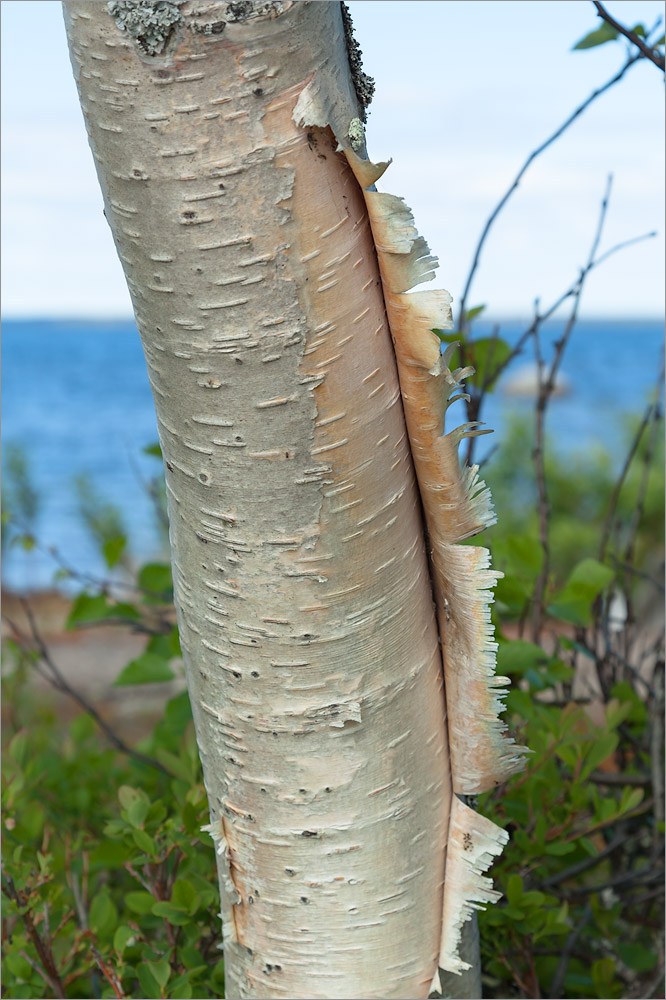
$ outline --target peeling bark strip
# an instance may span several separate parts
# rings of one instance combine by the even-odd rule
[[[461,381],[473,372],[473,368],[450,370],[449,363],[457,345],[451,344],[442,356],[440,341],[432,329],[452,328],[449,292],[441,290],[403,294],[418,284],[434,278],[436,263],[423,239],[417,234],[411,212],[400,198],[370,190],[389,164],[374,165],[347,149],[346,154],[365,195],[383,282],[385,300],[396,354],[407,427],[426,520],[444,663],[450,751],[454,793],[468,795],[487,791],[521,769],[525,749],[504,736],[507,726],[499,717],[508,678],[495,676],[496,651],[489,611],[493,587],[500,574],[491,570],[489,550],[457,544],[496,522],[488,488],[479,480],[478,467],[461,468],[457,451],[462,438],[487,433],[478,423],[465,424],[444,434],[447,407],[466,394],[458,391]]]
[[[405,289],[431,275],[434,263],[401,200],[367,191],[383,170],[351,152],[363,149],[362,113],[350,69],[341,6],[334,2],[76,2],[64,4],[72,62],[110,224],[129,285],[153,391],[166,470],[176,607],[218,858],[227,984],[231,998],[425,998],[438,968],[461,972],[456,940],[470,900],[492,897],[460,860],[469,836],[478,839],[472,866],[484,870],[503,834],[456,802],[452,789],[441,654],[414,458],[427,520],[447,675],[462,703],[468,686],[477,697],[451,725],[456,789],[486,786],[514,770],[516,752],[500,738],[486,602],[493,580],[484,551],[456,545],[490,519],[489,500],[474,472],[459,473],[455,446],[468,427],[441,438],[439,382],[456,383],[428,330],[448,317],[447,292],[402,296]],[[466,729],[472,734],[469,774],[459,761]],[[451,805],[455,822],[446,860]]]

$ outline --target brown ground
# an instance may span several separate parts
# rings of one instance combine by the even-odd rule
[[[184,681],[180,679],[168,683],[114,687],[113,683],[124,666],[144,650],[147,638],[125,626],[107,625],[66,631],[65,624],[72,602],[56,590],[34,592],[25,598],[31,609],[37,629],[53,661],[69,684],[87,699],[113,727],[123,739],[133,742],[145,735],[162,712],[165,701],[184,688]],[[13,625],[26,637],[30,636],[30,625],[20,598],[11,592],[2,591],[2,637],[12,636]],[[52,702],[65,720],[74,717],[81,709],[70,696],[57,691],[35,671],[30,688],[36,696]],[[8,653],[3,658],[3,670],[12,669]],[[11,708],[3,702],[3,715]]]
[[[135,742],[147,733],[161,714],[166,701],[186,686],[182,677],[169,683],[115,687],[113,683],[124,666],[144,650],[147,636],[133,632],[130,627],[110,625],[66,630],[65,624],[72,602],[56,590],[36,592],[26,597],[40,635],[52,659],[70,685],[87,699],[127,742]],[[26,637],[30,636],[30,625],[19,595],[4,591],[2,595],[2,637],[10,636],[14,625]],[[80,708],[70,696],[57,691],[35,671],[30,689],[36,696],[54,704],[65,721],[78,714]],[[582,698],[600,695],[590,659],[579,656],[574,694]],[[649,649],[663,631],[663,612],[661,608],[647,615],[641,638]],[[640,675],[649,683],[656,658],[651,654],[640,665]],[[506,638],[518,638],[517,625],[504,625],[503,630]],[[3,717],[12,708],[3,702]],[[9,661],[2,669],[11,667]],[[639,684],[639,694],[644,693]]]

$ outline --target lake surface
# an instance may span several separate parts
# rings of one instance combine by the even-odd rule
[[[142,448],[157,441],[156,423],[141,344],[133,321],[5,320],[2,333],[3,390],[2,409],[4,445],[13,444],[23,449],[42,502],[35,532],[44,546],[56,546],[79,571],[103,575],[102,562],[82,523],[72,482],[74,476],[85,473],[101,497],[122,508],[132,553],[138,560],[160,555],[160,543],[152,504],[142,482],[159,473],[159,462],[143,453]],[[561,452],[602,445],[620,462],[625,415],[643,412],[662,366],[664,327],[660,321],[600,320],[578,322],[561,367],[571,391],[566,398],[552,400],[548,425],[550,438]],[[27,553],[14,548],[4,555],[4,584],[21,590],[50,586],[56,566],[51,558],[41,550]],[[530,421],[533,407],[529,400],[518,400],[503,394],[501,387],[488,398],[483,417],[496,431],[494,441],[501,442],[501,430],[513,413]],[[514,320],[501,322],[500,336],[513,343],[529,323]],[[560,335],[563,323],[551,322],[543,329],[544,350]],[[494,324],[481,321],[475,326],[476,336],[490,336]],[[529,345],[507,375],[533,359]],[[451,412],[450,427],[462,421],[462,413]]]

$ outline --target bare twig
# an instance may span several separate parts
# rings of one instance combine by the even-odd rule
[[[651,782],[650,777],[642,775],[628,774],[620,772],[608,772],[592,771],[588,777],[588,781],[598,784],[610,786],[628,786],[643,787],[650,786]]]
[[[646,865],[637,871],[631,871],[599,885],[573,886],[568,895],[577,896],[584,896],[602,892],[608,889],[619,889],[627,887],[648,885],[655,882],[663,882],[664,872],[664,867]]]
[[[664,661],[655,668],[654,680],[655,696],[652,702],[650,716],[650,760],[652,775],[654,806],[653,854],[655,858],[662,849],[662,835],[659,831],[660,825],[664,820],[664,773],[663,764],[664,742]]]
[[[580,935],[586,925],[590,920],[592,912],[589,902],[584,910],[580,920],[569,934],[566,940],[555,972],[552,980],[549,995],[552,999],[561,997],[567,969],[571,956]]]
[[[617,568],[622,570],[631,575],[637,576],[649,583],[659,592],[663,594],[666,590],[665,586],[660,580],[653,577],[650,574],[638,569],[638,568],[620,560],[616,556],[611,556]]]
[[[660,995],[663,988],[665,976],[664,968],[661,968],[651,982],[647,986],[644,993],[640,993],[648,1000],[662,996]]]
[[[479,265],[482,251],[486,240],[495,221],[513,193],[519,185],[524,175],[534,160],[562,135],[571,124],[601,95],[622,79],[626,73],[642,56],[634,55],[629,58],[618,72],[603,85],[592,92],[570,115],[541,145],[531,152],[509,188],[503,196],[487,220],[475,250],[472,263],[461,299],[457,327],[461,332],[464,328],[466,307],[473,280]],[[465,365],[462,359],[461,364]]]
[[[618,502],[621,491],[644,432],[646,428],[658,415],[659,409],[656,399],[647,408],[632,441],[610,498],[608,510],[603,527],[598,556],[598,561],[603,561],[613,526]]]
[[[73,871],[70,873],[72,896],[73,894],[78,919],[82,930],[86,931],[88,928],[88,917],[81,893],[77,873]]]
[[[65,996],[65,992],[57,993],[58,987],[54,979],[40,966],[38,962],[31,957],[28,953],[22,950],[18,953],[30,966],[40,976],[53,992],[55,996]]]
[[[539,882],[539,888],[551,888],[571,879],[594,867],[611,854],[632,840],[638,841],[639,837],[636,835],[632,836],[628,834],[618,834],[606,847],[595,855],[586,858],[559,871]]]
[[[468,420],[479,420],[483,401],[490,384],[495,382],[522,351],[529,339],[535,337],[541,326],[551,319],[564,303],[578,293],[581,282],[585,280],[589,274],[616,253],[640,242],[657,237],[656,230],[619,242],[584,266],[573,283],[543,312],[537,311],[530,325],[520,335],[509,353],[492,371],[487,370],[481,388],[476,391],[471,387],[469,392],[471,401],[467,404]],[[468,439],[466,460],[471,466],[477,437],[473,436]],[[488,459],[488,455],[484,459],[484,464]]]
[[[110,727],[91,703],[79,692],[71,686],[51,657],[49,651],[40,634],[28,601],[21,597],[20,603],[29,623],[33,641],[43,663],[51,673],[39,672],[58,690],[69,695],[85,711],[92,717],[113,745],[119,750],[141,763],[152,767],[171,777],[171,772],[155,759],[131,748]],[[6,618],[15,635],[16,640],[23,649],[27,649],[27,640],[17,625]]]
[[[596,257],[607,213],[612,186],[612,175],[609,175],[601,205],[597,225],[586,265],[582,270],[573,297],[572,307],[562,335],[555,343],[555,353],[548,372],[547,378],[543,378],[544,365],[541,357],[538,336],[538,323],[535,322],[535,346],[539,375],[539,386],[536,410],[536,439],[534,455],[538,493],[539,536],[543,551],[543,563],[535,585],[532,610],[532,634],[536,643],[541,629],[543,605],[550,569],[550,557],[548,531],[549,517],[549,506],[545,470],[544,439],[546,409],[553,392],[557,375],[565,349],[577,320],[580,301],[586,278]],[[535,320],[540,314],[537,306]]]
[[[37,953],[41,965],[41,969],[26,955],[24,956],[31,966],[41,975],[51,988],[55,997],[64,999],[66,995],[54,958],[49,942],[43,940],[37,929],[33,920],[31,910],[26,906],[28,899],[24,891],[16,888],[12,878],[3,873],[2,892],[9,898],[16,902],[19,907],[25,909],[21,916],[27,933]]]
[[[101,955],[95,945],[91,942],[90,947],[95,960],[98,967],[111,986],[115,995],[119,1000],[123,1000],[126,996],[122,988],[122,984],[120,980],[112,967],[103,961]]]
[[[634,547],[637,534],[643,515],[652,464],[657,438],[658,425],[662,415],[658,406],[656,405],[652,415],[650,429],[646,449],[642,459],[643,468],[639,487],[628,532],[623,559],[625,564],[633,564]],[[659,381],[659,389],[664,382],[664,370],[662,369]]]
[[[592,0],[599,16],[607,23],[619,33],[625,37],[640,50],[643,56],[653,63],[663,72],[665,69],[665,62],[664,57],[656,48],[648,46],[645,41],[632,30],[627,28],[619,22],[615,20],[598,0]]]

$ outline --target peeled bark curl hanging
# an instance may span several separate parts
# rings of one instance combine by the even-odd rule
[[[71,56],[110,225],[130,289],[154,396],[168,492],[174,583],[182,645],[218,856],[228,997],[421,998],[437,983],[437,969],[462,972],[456,945],[471,903],[496,898],[483,874],[506,834],[462,804],[455,794],[481,791],[508,777],[520,764],[520,751],[502,733],[487,602],[494,579],[485,550],[456,544],[493,520],[487,492],[474,471],[459,469],[456,445],[474,426],[441,435],[447,402],[466,371],[451,372],[431,329],[451,325],[447,292],[404,293],[433,275],[434,263],[402,200],[373,190],[384,167],[365,160],[362,121],[368,87],[353,49],[351,71],[344,13],[337,2],[67,2],[65,11]]]

